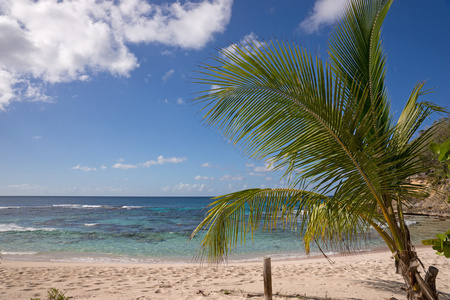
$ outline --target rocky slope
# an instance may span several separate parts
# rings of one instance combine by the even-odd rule
[[[438,191],[431,191],[429,196],[424,199],[410,199],[411,204],[407,209],[405,206],[404,213],[427,215],[438,216],[450,218],[450,180],[448,179],[443,182],[438,185],[439,186],[433,187]],[[424,184],[422,183],[428,184],[427,178],[423,176],[418,176],[410,180],[413,182],[418,183]]]

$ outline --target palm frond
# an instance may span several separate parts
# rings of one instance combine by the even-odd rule
[[[364,89],[368,88],[370,92],[370,96],[366,100],[365,109],[362,115],[371,114],[374,121],[374,128],[372,134],[375,135],[388,129],[390,116],[389,111],[387,91],[385,85],[385,72],[386,58],[383,52],[381,41],[381,26],[392,3],[392,0],[365,0],[361,1],[349,1],[341,19],[337,24],[330,38],[329,51],[334,71],[346,79],[349,85],[355,82],[359,82],[360,88]]]
[[[427,171],[425,166],[419,162],[420,154],[423,153],[424,149],[429,147],[430,138],[433,134],[436,127],[431,127],[419,136],[415,137],[415,135],[428,117],[434,112],[446,113],[445,109],[428,102],[419,102],[419,97],[428,94],[430,91],[423,91],[424,83],[419,83],[414,88],[398,120],[397,125],[392,127],[388,145],[383,148],[382,157],[383,183],[384,189],[383,193],[394,195],[398,194],[403,199],[414,197],[418,197],[423,194],[428,187],[413,184],[407,179],[414,175]]]
[[[312,241],[321,242],[334,250],[337,249],[342,253],[351,252],[354,248],[354,246],[358,246],[360,241],[369,236],[371,227],[379,227],[385,224],[383,216],[378,213],[374,206],[367,206],[355,205],[355,202],[331,197],[319,204],[311,206],[307,211],[308,218],[306,228],[303,238],[307,254],[310,250],[310,245]],[[388,238],[390,236],[385,234]]]
[[[301,233],[306,222],[303,222],[307,215],[301,214],[304,210],[308,211],[313,207],[325,201],[328,197],[311,192],[293,189],[251,189],[229,194],[215,198],[214,202],[210,204],[210,208],[204,220],[200,223],[191,236],[192,239],[201,229],[206,228],[206,233],[199,246],[197,255],[197,259],[201,260],[205,259],[211,262],[218,262],[227,257],[229,251],[233,249],[239,244],[245,243],[247,233],[250,232],[253,239],[253,233],[261,226],[266,230],[275,230],[280,221],[284,226],[288,225],[294,228],[301,219]]]
[[[329,52],[331,63],[327,63],[299,46],[283,41],[250,41],[250,46],[240,45],[223,50],[219,56],[213,57],[214,64],[204,64],[197,82],[215,87],[200,94],[196,101],[204,105],[206,123],[217,128],[248,156],[260,160],[269,160],[275,170],[284,170],[284,176],[290,180],[288,189],[253,189],[217,197],[206,217],[193,233],[194,236],[201,228],[208,228],[199,248],[198,257],[214,261],[221,259],[240,242],[244,242],[248,231],[252,233],[262,224],[265,229],[274,229],[280,220],[292,224],[301,223],[306,244],[319,240],[339,247],[358,240],[370,224],[393,250],[405,250],[402,210],[395,216],[392,203],[402,206],[408,197],[423,194],[424,187],[410,182],[409,177],[424,169],[418,161],[418,156],[427,144],[435,128],[430,128],[418,138],[411,140],[426,118],[433,112],[447,112],[443,109],[428,102],[419,102],[418,98],[426,93],[421,82],[415,86],[398,121],[394,122],[390,111],[388,95],[385,83],[386,60],[381,41],[381,26],[393,0],[351,0],[347,6],[342,18],[332,33]],[[299,188],[306,182],[312,188],[307,192]],[[294,209],[307,212],[301,216],[293,214]],[[334,194],[331,198],[323,195]],[[380,224],[387,225],[384,230]]]
[[[243,47],[223,52],[227,60],[217,57],[218,67],[205,66],[204,75],[199,81],[206,84],[218,83],[221,87],[200,97],[198,101],[206,101],[209,110],[205,116],[207,123],[217,127],[229,138],[243,148],[245,154],[258,159],[270,159],[276,169],[286,168],[285,176],[292,176],[299,167],[308,166],[297,179],[293,181],[293,185],[306,179],[320,183],[324,183],[332,177],[337,181],[352,175],[354,186],[367,187],[368,177],[364,178],[360,164],[376,166],[373,161],[364,155],[364,136],[373,129],[373,119],[371,115],[362,119],[357,114],[362,111],[369,93],[368,89],[360,91],[358,84],[347,86],[341,78],[334,76],[329,65],[316,58],[315,60],[303,49],[284,43],[263,43],[250,51]],[[358,153],[363,162],[354,161]]]
[[[374,207],[366,206],[362,210],[360,206],[357,213],[349,206],[349,202],[308,191],[293,189],[250,189],[229,194],[215,198],[214,202],[209,205],[210,208],[205,218],[198,226],[192,234],[191,239],[202,229],[207,230],[199,246],[196,258],[201,261],[206,260],[210,262],[217,263],[227,258],[229,252],[234,249],[237,245],[246,243],[246,234],[250,233],[253,241],[253,235],[261,226],[263,230],[276,230],[279,224],[297,229],[303,237],[306,251],[309,254],[311,241],[320,241],[334,249],[338,249],[342,251],[349,250],[368,234],[370,224],[367,220],[375,221],[379,224],[383,224],[383,220]]]

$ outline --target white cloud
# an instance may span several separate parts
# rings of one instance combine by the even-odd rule
[[[86,172],[95,171],[96,171],[96,168],[95,167],[93,168],[86,166],[82,166],[78,164],[78,165],[75,166],[71,169],[76,170],[81,170]]]
[[[212,39],[214,33],[219,32],[223,32],[231,16],[231,10],[232,0],[204,0],[196,3],[188,1],[183,4],[178,1],[173,3],[160,5],[150,4],[142,0],[129,0],[121,2],[114,14],[114,26],[121,35],[131,42],[158,42],[166,45],[177,46],[184,48],[201,49]]]
[[[24,96],[31,101],[37,101],[50,103],[53,102],[53,98],[46,95],[43,91],[43,85],[41,84],[28,84],[28,85],[25,91]]]
[[[252,163],[248,163],[244,165],[246,166],[244,167],[252,167],[256,166]]]
[[[203,192],[206,187],[206,185],[204,184],[188,184],[180,182],[174,186],[170,187],[169,186],[162,188],[162,191],[166,192],[171,191],[183,192],[194,191]]]
[[[5,71],[0,68],[0,110],[4,110],[7,105],[12,101],[17,98],[16,91],[17,90],[13,87],[17,84],[21,82],[21,80],[15,76],[12,72]]]
[[[181,105],[185,103],[184,102],[182,98],[178,98],[177,100],[177,104]]]
[[[150,160],[143,163],[139,164],[139,166],[144,167],[149,167],[153,165],[162,165],[168,163],[181,163],[187,161],[187,158],[185,157],[175,157],[165,158],[161,155],[162,156],[158,156],[157,160]]]
[[[117,193],[125,191],[125,189],[121,188],[106,186],[108,187],[97,188],[97,190],[102,191],[112,192]]]
[[[202,176],[198,175],[193,179],[198,180],[214,180],[214,177]]]
[[[253,172],[250,172],[249,175],[256,176],[265,176],[264,172],[265,173],[271,171],[273,171],[273,166],[271,162],[266,162],[264,166],[258,166],[254,167]]]
[[[135,165],[129,164],[117,163],[112,166],[112,167],[118,169],[122,169],[124,170],[137,168],[137,166]]]
[[[202,164],[201,163],[201,167],[206,168],[219,168],[216,166],[214,166],[209,163],[210,162],[206,162]]]
[[[268,170],[268,169],[265,165],[264,167],[260,166],[259,167],[255,167],[254,170],[254,172],[267,172]]]
[[[83,81],[88,81],[90,80],[90,76],[86,74],[80,76],[79,75],[78,80]]]
[[[166,158],[161,155],[155,160],[149,160],[145,162],[136,164],[123,164],[122,162],[114,164],[113,168],[126,170],[127,169],[133,169],[137,168],[148,167],[156,165],[161,165],[169,163],[181,163],[187,161],[187,157],[174,157]]]
[[[104,165],[103,165],[99,168],[102,170],[106,170],[108,168]]]
[[[56,2],[58,1],[42,1],[16,0],[14,1],[3,1],[0,7],[1,12],[0,21],[0,70],[7,73],[12,80],[11,85],[7,87],[5,96],[5,89],[0,90],[2,100],[1,104],[3,108],[21,94],[21,98],[28,98],[32,100],[47,101],[51,99],[43,93],[43,88],[39,82],[50,83],[67,82],[75,80],[85,80],[86,71],[107,71],[115,75],[128,75],[128,72],[137,66],[137,60],[128,50],[123,42],[123,38],[115,34],[108,22],[101,16],[107,7],[104,3],[97,3],[87,0]],[[14,90],[14,95],[9,94],[8,90]]]
[[[211,85],[209,92],[209,94],[211,94],[217,92],[218,92],[218,90],[222,87],[218,85]]]
[[[317,0],[314,5],[313,10],[309,17],[300,23],[299,28],[303,31],[309,34],[313,33],[319,30],[320,25],[325,25],[333,23],[341,14],[345,6],[345,3],[349,0]]]
[[[167,50],[165,50],[161,52],[161,55],[166,56],[170,55],[174,52]]]
[[[224,31],[231,17],[232,0],[204,0],[197,2],[179,2],[151,4],[144,0],[67,0],[63,1],[51,0],[1,0],[0,5],[0,110],[4,110],[12,101],[29,100],[48,101],[52,98],[44,94],[47,84],[75,81],[86,81],[99,72],[106,72],[116,76],[129,76],[130,71],[139,66],[137,59],[128,47],[128,44],[145,43],[157,43],[185,49],[200,49],[213,39],[213,35]]]
[[[42,139],[42,136],[33,136],[32,139],[36,141],[38,141]]]
[[[262,177],[266,175],[263,173],[251,172],[249,173],[248,174],[248,175],[253,176],[258,176]]]
[[[172,68],[171,70],[167,71],[162,77],[162,80],[165,84],[170,78],[171,77],[172,77],[175,72]]]
[[[237,175],[233,176],[229,175],[225,175],[220,178],[221,181],[240,181],[244,179],[245,178],[241,175]]]
[[[127,191],[127,189],[114,187],[109,186],[101,187],[97,187],[93,188],[89,187],[83,187],[71,186],[69,187],[64,189],[64,191],[69,193],[70,194],[84,194],[88,193],[90,194],[95,193],[99,193],[101,194],[106,192],[109,193],[121,193]]]
[[[11,188],[23,190],[29,190],[42,189],[42,187],[38,185],[20,184],[16,185],[8,185],[8,188]]]
[[[253,53],[254,52],[252,48],[258,48],[262,46],[258,39],[257,35],[252,32],[242,38],[238,44],[232,44],[228,47],[224,48],[220,51],[223,58],[225,58],[222,53],[225,53],[236,54],[236,48],[240,48],[244,47],[246,49],[251,53]],[[220,86],[215,86],[216,89]]]
[[[71,193],[77,192],[81,189],[80,188],[75,186],[70,186],[72,187],[68,187],[66,190]]]

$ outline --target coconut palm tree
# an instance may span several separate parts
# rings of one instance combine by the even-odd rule
[[[221,261],[236,245],[244,240],[248,232],[253,233],[261,225],[266,229],[276,228],[278,222],[300,227],[307,252],[312,241],[344,249],[358,241],[362,234],[374,229],[386,243],[395,258],[397,270],[406,280],[408,299],[438,299],[432,283],[436,274],[431,272],[423,279],[419,272],[419,260],[412,244],[401,208],[408,203],[408,198],[423,195],[427,187],[408,181],[409,176],[423,172],[423,166],[417,158],[428,145],[433,126],[417,138],[412,139],[425,119],[434,111],[445,112],[442,108],[427,102],[420,102],[419,97],[427,93],[422,82],[416,85],[407,99],[405,107],[395,123],[390,109],[385,81],[385,57],[380,39],[381,26],[393,0],[354,0],[349,2],[330,37],[327,61],[290,42],[273,40],[265,41],[250,40],[246,45],[235,45],[221,51],[212,65],[203,64],[198,81],[213,87],[200,95],[196,101],[204,106],[206,123],[217,128],[249,157],[270,162],[273,169],[282,170],[289,183],[288,188],[264,189],[250,189],[216,197],[205,218],[193,233],[192,237],[203,228],[207,230],[199,248],[198,257],[213,262]]]

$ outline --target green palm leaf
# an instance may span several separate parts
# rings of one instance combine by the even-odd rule
[[[225,195],[215,198],[205,218],[192,234],[191,239],[203,228],[207,228],[206,234],[201,242],[197,256],[200,260],[206,259],[210,262],[218,262],[227,257],[228,253],[239,244],[245,243],[246,235],[250,232],[253,241],[253,233],[261,227],[266,230],[276,230],[279,224],[297,229],[304,240],[308,253],[310,243],[315,240],[320,240],[326,243],[330,243],[344,250],[349,249],[362,233],[366,232],[368,227],[367,219],[375,219],[381,223],[383,219],[374,216],[375,212],[369,208],[357,214],[350,213],[348,207],[335,208],[340,202],[332,198],[308,191],[292,189],[283,189],[251,189]]]
[[[215,87],[204,92],[195,100],[203,105],[206,123],[217,128],[249,157],[270,162],[274,170],[283,170],[290,186],[285,189],[252,189],[217,197],[204,220],[191,236],[206,228],[206,233],[199,247],[198,258],[206,258],[210,261],[221,261],[238,243],[244,243],[248,232],[253,233],[261,225],[266,229],[274,229],[280,221],[295,228],[299,223],[307,251],[311,242],[316,241],[344,250],[364,236],[369,225],[376,230],[393,252],[410,250],[408,231],[404,221],[401,207],[409,197],[422,195],[427,187],[410,183],[409,177],[424,170],[418,159],[420,153],[428,144],[434,128],[430,128],[418,138],[411,140],[425,119],[435,111],[447,113],[444,109],[427,102],[420,102],[419,98],[429,92],[423,90],[423,82],[415,86],[399,119],[395,123],[391,114],[385,80],[386,59],[381,46],[381,25],[393,1],[354,0],[349,3],[342,18],[331,35],[329,48],[330,64],[298,46],[284,41],[248,41],[250,46],[240,45],[223,50],[219,56],[213,57],[214,65],[204,65],[196,82]]]
[[[379,130],[383,131],[387,129],[389,118],[388,98],[385,83],[385,72],[386,58],[383,52],[381,41],[381,26],[393,1],[379,0],[366,0],[362,1],[349,1],[344,14],[341,20],[337,25],[330,38],[329,48],[329,52],[335,72],[346,78],[348,84],[352,84],[352,82],[359,82],[360,88],[364,89],[368,88],[370,92],[370,96],[365,101],[365,109],[362,115],[371,114],[374,121],[374,135]]]

